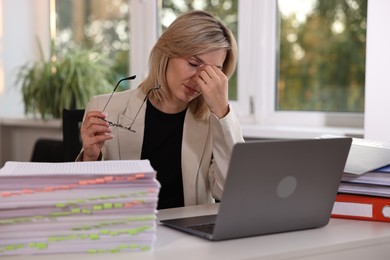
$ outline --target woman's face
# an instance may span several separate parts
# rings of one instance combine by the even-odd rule
[[[225,60],[227,53],[225,49],[220,49],[214,51],[186,58],[172,58],[168,61],[166,76],[168,85],[169,97],[169,102],[175,102],[179,106],[187,107],[189,102],[201,94],[201,89],[195,81],[203,65],[214,65],[221,69]]]

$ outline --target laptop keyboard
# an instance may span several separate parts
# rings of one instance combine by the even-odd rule
[[[215,223],[208,223],[204,224],[188,226],[186,227],[197,231],[198,231],[210,234],[214,233],[213,232],[213,228],[214,230]]]

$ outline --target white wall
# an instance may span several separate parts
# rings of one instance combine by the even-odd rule
[[[41,41],[44,49],[49,51],[49,29],[48,24],[49,14],[49,0],[0,0],[0,117],[24,117],[24,107],[21,96],[20,87],[15,84],[16,74],[19,67],[28,61],[34,60],[39,57],[37,45],[37,36]]]
[[[390,62],[390,36],[389,32],[390,18],[389,14],[390,8],[390,1],[386,0],[368,0],[368,17],[367,40],[366,76],[365,111],[365,138],[383,141],[390,141]]]

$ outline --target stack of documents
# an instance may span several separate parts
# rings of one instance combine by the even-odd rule
[[[341,180],[342,181],[339,187],[339,192],[346,193],[375,196],[390,197],[390,166],[386,166],[366,173],[358,174],[344,173]]]
[[[332,217],[375,221],[390,222],[390,142],[386,142],[357,138],[353,138],[352,143],[344,171],[338,191],[339,191],[332,212]],[[318,138],[333,138],[338,136],[330,135],[322,135]]]
[[[7,162],[0,172],[0,255],[66,253],[111,253],[152,250],[156,232],[156,212],[158,196],[160,186],[156,178],[156,173],[148,160],[129,161],[74,162],[68,163],[41,163]]]
[[[332,212],[332,217],[388,222],[390,222],[390,186],[390,143],[357,138],[353,138],[353,140],[339,188],[339,193],[336,197],[336,200]],[[319,138],[326,138],[332,136],[324,135]]]
[[[361,174],[369,172],[385,166],[390,165],[390,142],[382,142],[378,141],[359,138],[353,138],[351,146],[344,171],[347,173],[360,175]],[[319,138],[332,138],[341,137],[339,136],[325,134],[318,137]]]

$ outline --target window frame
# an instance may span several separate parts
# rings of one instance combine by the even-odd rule
[[[278,28],[277,18],[277,1],[273,0],[258,1],[254,0],[246,0],[244,1],[239,1],[239,65],[238,70],[239,98],[235,108],[238,112],[241,118],[248,118],[245,121],[258,125],[271,126],[314,127],[342,127],[363,128],[364,118],[364,113],[338,113],[306,111],[276,111],[276,95],[277,65],[278,42],[276,37]],[[251,46],[260,46],[257,48],[251,48]],[[251,43],[248,49],[248,42]]]

